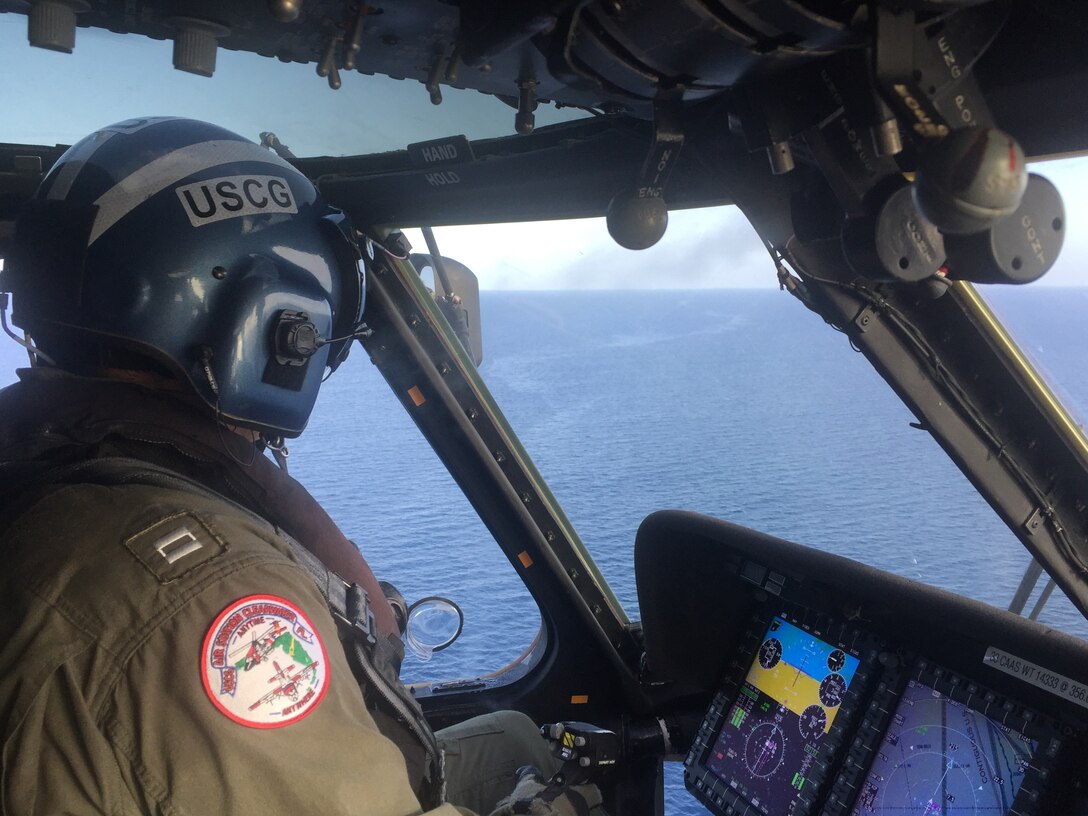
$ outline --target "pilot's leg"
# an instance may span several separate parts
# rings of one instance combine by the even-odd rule
[[[467,807],[480,814],[490,813],[498,800],[509,794],[515,785],[517,768],[528,764],[535,765],[546,778],[558,771],[561,763],[552,756],[535,723],[524,714],[514,711],[501,711],[490,714],[481,715],[435,733],[446,755],[447,800],[454,804]]]

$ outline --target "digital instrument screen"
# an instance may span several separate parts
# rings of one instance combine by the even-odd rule
[[[778,616],[772,620],[757,654],[704,762],[707,768],[761,813],[788,816],[795,813],[797,799],[806,784],[807,776],[859,666],[860,659],[808,633]]]
[[[852,816],[916,814],[920,816],[1006,816],[1010,811],[1038,743],[918,681],[909,681],[859,794]]]

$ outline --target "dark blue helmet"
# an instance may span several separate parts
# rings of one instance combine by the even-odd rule
[[[336,368],[360,326],[364,292],[362,265],[354,237],[343,216],[325,205],[310,180],[279,156],[218,126],[185,119],[151,118],[123,122],[100,130],[71,147],[51,169],[17,224],[14,248],[4,273],[5,286],[14,296],[13,320],[63,366],[81,347],[118,348],[149,358],[172,370],[227,421],[276,435],[297,436],[305,426],[327,367]]]

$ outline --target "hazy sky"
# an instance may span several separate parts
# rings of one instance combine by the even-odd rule
[[[667,233],[656,246],[640,251],[625,250],[611,241],[603,218],[534,223],[435,228],[436,239],[442,253],[468,264],[477,273],[483,287],[500,289],[655,288],[667,289],[777,286],[775,270],[753,228],[734,206],[670,212]],[[1056,183],[1065,201],[1067,230],[1063,250],[1056,265],[1033,286],[1088,286],[1088,157],[1040,164],[1032,169]],[[427,252],[421,235],[416,231],[406,232],[417,251]]]
[[[25,16],[0,12],[0,104],[7,114],[0,129],[1,142],[38,144],[71,143],[102,125],[136,116],[171,114],[208,119],[255,139],[262,130],[273,130],[300,155],[361,153],[401,148],[407,143],[461,132],[474,139],[512,132],[513,111],[495,99],[473,92],[444,90],[447,102],[435,108],[420,83],[345,73],[343,89],[333,92],[312,68],[219,49],[216,76],[210,80],[172,69],[170,43],[79,29],[75,52],[68,56],[28,46]],[[639,252],[623,250],[610,239],[602,219],[437,229],[441,251],[473,267],[485,289],[775,287],[775,271],[752,229],[734,207],[672,212],[666,237],[654,248]],[[1057,266],[1036,285],[1088,285],[1088,161],[1088,157],[1040,167],[1059,187],[1066,201],[1068,227],[1065,247]],[[572,115],[541,109],[537,119],[542,124]],[[426,251],[421,237],[411,237],[418,251]]]

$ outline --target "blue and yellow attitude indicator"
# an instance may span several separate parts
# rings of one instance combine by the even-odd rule
[[[839,648],[821,640],[779,617],[772,620],[757,656],[746,677],[746,682],[788,709],[816,730],[825,733],[829,730],[840,705],[860,663],[859,659]]]

